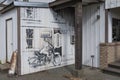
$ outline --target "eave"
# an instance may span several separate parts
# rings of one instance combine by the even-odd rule
[[[2,14],[14,8],[15,7],[13,3],[10,4],[10,5],[3,7],[4,8],[0,10],[0,14]]]
[[[25,7],[35,7],[44,8],[48,8],[49,7],[48,3],[40,2],[26,2],[14,1],[14,6]]]
[[[2,7],[4,8],[0,10],[0,14],[2,14],[16,7],[34,7],[38,8],[36,7],[41,8],[48,8],[49,6],[49,4],[48,3],[38,2],[25,2],[15,1],[11,3],[12,4],[7,5],[4,7]]]
[[[49,6],[55,10],[57,10],[68,7],[73,7],[77,2],[81,2],[83,6],[84,5],[87,5],[97,3],[103,2],[105,0],[56,0],[56,1],[49,3]]]
[[[81,2],[83,1],[81,0],[59,0],[49,3],[49,6],[55,10],[63,9],[64,8],[68,7],[72,7],[76,4],[74,3]]]
[[[82,3],[83,7],[84,6],[92,4],[100,3],[106,1],[104,0],[83,0]]]

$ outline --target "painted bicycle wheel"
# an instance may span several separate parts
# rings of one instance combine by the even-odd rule
[[[53,58],[54,59],[53,62],[54,65],[57,66],[61,65],[62,59],[60,53],[56,52]]]

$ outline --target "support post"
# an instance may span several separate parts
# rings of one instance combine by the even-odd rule
[[[108,29],[109,31],[108,24],[108,10],[106,8],[105,13],[105,42],[108,43]]]
[[[75,13],[75,69],[78,70],[82,69],[82,1],[81,1],[77,3],[76,2]]]
[[[20,24],[20,7],[17,7],[17,19],[18,17],[17,21],[17,25],[18,23],[17,28],[17,36],[18,34],[17,39],[17,46],[18,44],[17,48],[18,46],[17,59],[17,75],[21,75],[21,46],[20,39],[21,41],[21,37],[20,33],[21,35],[20,31],[21,33]]]

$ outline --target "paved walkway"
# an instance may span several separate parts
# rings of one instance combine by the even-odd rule
[[[7,76],[7,72],[0,72],[0,80],[71,80],[64,77],[67,75],[75,74],[76,73],[72,70],[74,69],[73,65],[70,66],[63,67],[61,68],[53,69],[46,71],[32,74],[28,75],[20,76],[13,77],[9,77]],[[79,76],[81,76],[86,80],[120,80],[120,77],[119,76],[104,74],[99,70],[97,69],[93,69],[93,70],[89,67],[84,67],[81,72],[80,70],[79,73],[80,71]]]

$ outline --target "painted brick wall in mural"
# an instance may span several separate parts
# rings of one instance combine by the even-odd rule
[[[21,60],[22,75],[40,71],[53,68],[59,67],[71,64],[75,63],[74,62],[74,34],[73,25],[70,24],[72,23],[67,23],[61,16],[54,12],[49,9],[35,8],[21,8],[21,57],[22,62]],[[69,16],[71,15],[66,15]]]

